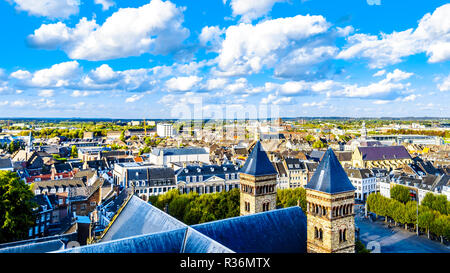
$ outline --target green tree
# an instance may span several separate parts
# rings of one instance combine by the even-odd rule
[[[185,213],[187,205],[192,201],[187,195],[182,195],[175,197],[169,204],[169,214],[182,221],[185,214]]]
[[[447,203],[449,203],[446,196],[442,194],[438,194],[440,195],[435,195],[434,201],[432,205],[432,209],[437,211],[442,214],[447,214]]]
[[[121,133],[120,138],[121,141],[124,142],[125,142],[125,131],[124,129]]]
[[[325,145],[321,140],[317,140],[313,143],[312,147],[318,149],[324,148],[325,146]]]
[[[355,247],[356,253],[370,253],[370,252],[360,240],[356,240],[355,243]]]
[[[278,207],[282,207],[284,208],[298,205],[299,202],[301,207],[303,211],[306,211],[306,190],[303,188],[295,188],[293,189],[278,189],[277,192],[277,199],[276,204]]]
[[[34,195],[30,189],[17,175],[18,174],[8,171],[0,171],[0,243],[26,239],[28,235],[29,228],[33,227],[35,220],[35,216],[33,212],[33,207],[36,205],[31,201]]]
[[[71,148],[71,157],[74,158],[78,158],[78,151],[76,146],[74,144]]]
[[[406,219],[405,229],[407,229],[407,224],[412,224],[416,226],[417,222],[417,202],[415,201],[410,201],[406,203],[405,208],[405,221]]]
[[[314,136],[310,135],[307,135],[305,138],[306,141],[310,142],[314,140],[315,139]]]
[[[394,206],[391,217],[392,217],[395,222],[396,226],[397,224],[398,223],[403,223],[403,224],[407,223],[406,220],[406,212],[405,205],[402,203],[396,200],[392,200],[393,206]]]
[[[444,229],[448,228],[449,222],[450,220],[448,216],[440,214],[437,214],[435,217],[434,221],[431,223],[430,228],[431,232],[440,237],[441,243],[443,243],[443,238],[446,232],[446,230]]]
[[[435,217],[436,216],[431,209],[428,208],[423,206],[420,206],[419,209],[419,216],[418,220],[419,224],[419,227],[425,229],[427,233],[427,237],[430,238],[430,228]]]
[[[391,198],[399,201],[405,204],[406,203],[409,201],[410,201],[410,195],[409,188],[401,185],[396,185],[392,187],[390,191]]]

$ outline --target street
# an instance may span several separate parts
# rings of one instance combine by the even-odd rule
[[[409,232],[399,227],[392,229],[387,228],[380,220],[373,222],[369,219],[365,219],[363,213],[359,209],[355,209],[356,214],[355,217],[355,224],[360,230],[360,239],[367,248],[373,252],[390,253],[450,253],[450,247],[439,243],[439,242],[430,240],[424,235],[417,237],[415,233]]]

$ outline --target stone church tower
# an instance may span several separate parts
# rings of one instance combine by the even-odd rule
[[[277,172],[267,156],[267,155],[259,141],[258,140],[241,170],[240,171],[240,215],[245,215],[276,209],[276,182]]]
[[[322,158],[313,176],[306,186],[307,216],[307,251],[311,253],[355,253],[355,228],[354,213],[353,209],[355,189],[334,153],[331,149],[328,149]]]

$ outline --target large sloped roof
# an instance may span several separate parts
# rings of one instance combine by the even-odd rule
[[[101,240],[102,242],[120,239],[133,236],[177,229],[187,227],[187,225],[144,201],[136,196],[132,196],[122,210],[115,220],[111,225]]]
[[[277,174],[277,172],[272,164],[269,159],[259,140],[254,147],[240,171],[242,173],[249,174],[255,176],[259,176]]]
[[[65,250],[57,251],[55,252],[70,253],[234,253],[231,250],[189,227],[182,228],[168,231],[130,237],[111,241],[88,245],[76,248],[70,248]]]
[[[223,245],[238,253],[281,253],[285,252],[300,253],[306,253],[306,248],[307,228],[306,217],[300,207],[295,206],[288,208],[230,218],[222,220],[205,223],[192,226],[196,230]]]
[[[233,253],[233,251],[217,242],[201,233],[190,227],[187,227],[186,233],[183,246],[181,252],[184,253]]]
[[[186,228],[177,229],[168,231],[129,237],[111,241],[88,245],[76,248],[69,248],[65,250],[56,252],[71,253],[179,253],[182,246]]]
[[[41,242],[15,246],[0,249],[0,253],[41,253],[62,249],[64,249],[65,243],[58,239],[54,240],[53,240]]]
[[[0,253],[44,253],[64,249],[66,242],[77,240],[77,232],[60,235],[50,236],[18,241],[2,244],[0,244]]]
[[[339,161],[334,153],[330,147],[325,153],[322,158],[314,174],[310,180],[305,187],[306,188],[319,191],[333,194],[336,193],[351,191],[355,190],[346,173],[342,167]]]
[[[54,248],[49,251],[69,253],[231,253],[235,252],[258,253],[285,252],[304,253],[306,249],[307,224],[305,215],[300,207],[292,207],[205,223],[193,226],[188,226],[162,211],[133,195],[124,206],[116,219],[111,225],[101,242],[74,248],[60,250]]]

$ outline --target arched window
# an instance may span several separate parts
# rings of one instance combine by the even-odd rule
[[[315,237],[313,238],[318,238],[319,236],[318,230],[316,226],[314,229],[315,229]]]
[[[322,229],[319,229],[319,239],[322,240],[323,238],[323,234]]]
[[[346,235],[346,229],[344,229],[342,235],[342,241],[345,242],[347,240]]]

